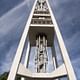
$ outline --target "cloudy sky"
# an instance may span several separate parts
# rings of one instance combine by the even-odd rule
[[[34,0],[0,0],[0,74],[9,70],[15,54],[18,44],[26,22],[32,7]],[[51,7],[54,12],[54,14],[56,18],[58,24],[61,32],[67,49],[69,53],[70,58],[78,80],[80,80],[80,75],[79,77],[80,71],[80,0],[49,0]]]

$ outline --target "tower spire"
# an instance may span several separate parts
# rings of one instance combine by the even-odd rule
[[[68,80],[77,80],[72,66],[71,63],[70,58],[69,58],[67,50],[65,46],[64,41],[61,34],[57,23],[55,19],[54,14],[53,14],[49,4],[48,1],[49,0],[35,0],[35,2],[33,6],[32,10],[27,22],[21,38],[16,54],[13,62],[12,65],[9,75],[7,80],[15,80],[16,75],[18,75],[22,77],[25,77],[21,79],[24,80],[24,78],[28,79],[29,80],[39,80],[37,79],[41,80],[45,79],[46,80],[50,80],[62,78],[65,76],[66,76],[70,79]],[[35,55],[36,55],[35,59],[36,73],[31,72],[28,68],[29,67],[25,67],[29,64],[26,62],[29,62],[30,50],[31,47],[36,47],[36,51]],[[54,45],[55,46],[53,43],[54,43],[54,36],[56,35],[60,49],[63,61],[63,64],[59,66],[57,66],[57,62],[58,63],[56,56],[57,54],[55,51]],[[51,51],[52,55],[53,67],[55,67],[54,71],[50,72],[52,73],[47,73],[47,65],[49,60],[48,59],[48,52],[47,48],[50,47],[52,48],[52,53]],[[28,45],[27,51],[25,59],[24,64],[21,64],[20,62],[22,58],[24,47],[27,40],[26,41],[27,37],[30,43]]]

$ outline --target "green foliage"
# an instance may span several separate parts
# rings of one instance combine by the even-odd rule
[[[7,80],[8,74],[8,72],[3,73],[0,77],[0,80]],[[15,80],[20,80],[22,79],[18,76],[17,75]]]
[[[8,72],[3,73],[0,77],[0,80],[7,80]]]

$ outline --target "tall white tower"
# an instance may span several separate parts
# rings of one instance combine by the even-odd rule
[[[62,37],[58,26],[55,19],[54,14],[53,14],[49,4],[48,0],[35,0],[35,2],[32,9],[31,13],[27,22],[24,30],[18,47],[16,53],[14,60],[12,64],[10,72],[7,80],[15,80],[16,75],[18,75],[22,77],[21,79],[24,80],[24,79],[31,80],[51,80],[58,79],[65,76],[68,76],[68,79],[71,80],[77,80],[72,66],[69,58],[68,53],[64,44],[63,38]],[[37,72],[33,73],[27,68],[29,60],[30,48],[34,46],[35,48],[36,46],[36,51],[34,57],[35,55],[35,61],[36,71]],[[60,49],[63,61],[63,64],[59,66],[57,66],[57,59],[56,57],[57,53],[55,53],[54,42],[54,35],[56,35]],[[53,65],[55,69],[55,70],[50,73],[47,73],[47,72],[46,68],[47,70],[48,58],[48,54],[47,54],[48,52],[47,47],[51,47],[52,49],[52,57]],[[26,41],[28,42],[28,46],[26,51],[26,55],[25,59],[24,64],[21,64],[20,62],[22,58],[24,46]]]

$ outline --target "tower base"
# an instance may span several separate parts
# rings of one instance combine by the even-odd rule
[[[22,65],[23,64],[20,64],[17,74],[18,75],[25,78],[25,79],[30,80],[51,80],[63,77],[67,76],[67,72],[64,64],[63,64],[55,70],[53,72],[49,73],[33,73]]]

